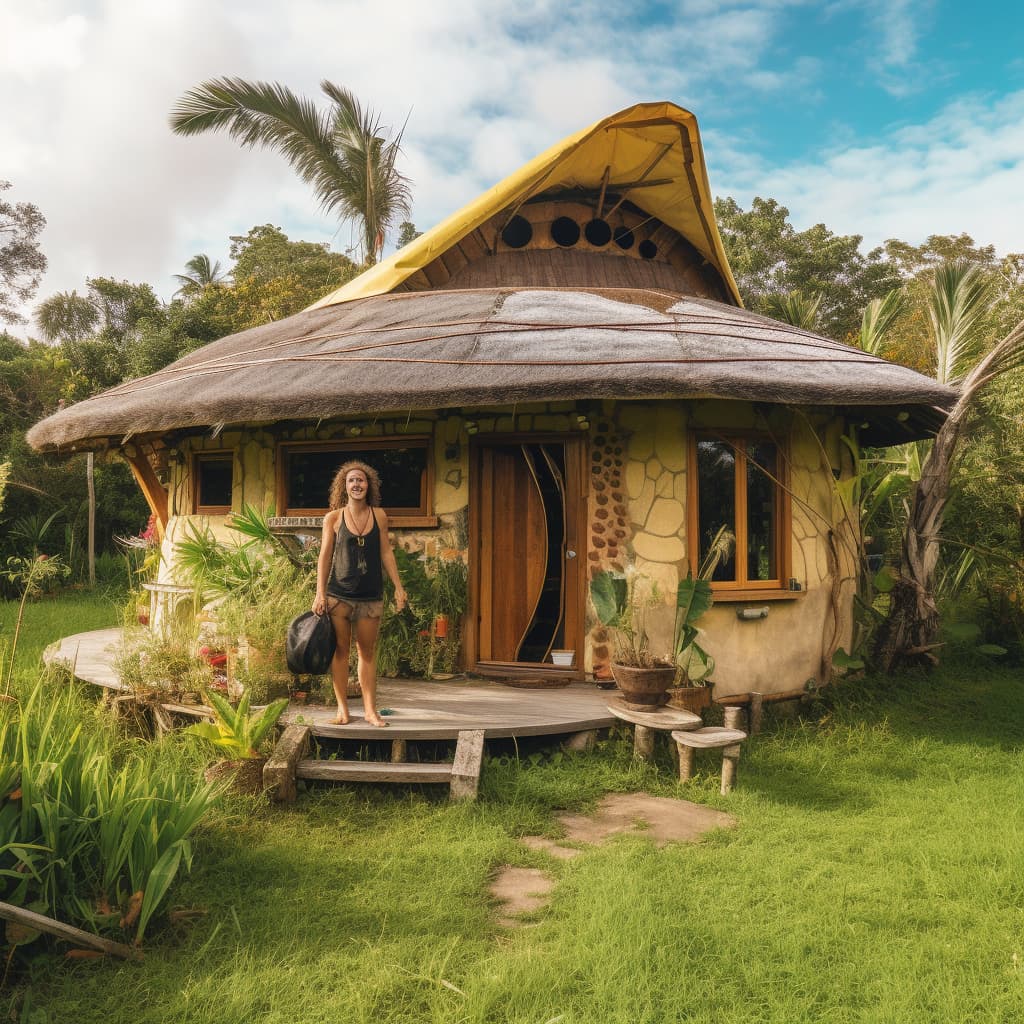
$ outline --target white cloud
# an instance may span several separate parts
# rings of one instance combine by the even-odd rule
[[[861,146],[776,168],[751,163],[734,153],[726,163],[711,160],[720,194],[733,194],[745,206],[754,195],[773,196],[790,209],[793,223],[800,229],[821,221],[835,232],[863,234],[868,247],[895,236],[917,244],[930,234],[970,233],[979,243],[992,244],[1002,253],[1024,249],[1019,220],[1010,213],[1019,208],[1021,183],[1024,179],[1024,90],[992,103],[981,98],[958,100],[926,124],[899,130],[869,146]]]
[[[166,297],[186,260],[200,251],[226,261],[229,237],[263,221],[278,224],[292,236],[347,245],[351,234],[320,214],[310,194],[278,154],[245,151],[225,136],[175,137],[166,125],[169,110],[186,89],[221,74],[284,82],[298,92],[315,97],[322,77],[346,85],[397,128],[411,112],[405,139],[406,169],[415,182],[415,223],[427,228],[566,134],[635,101],[667,98],[679,102],[715,126],[706,149],[718,192],[774,194],[807,220],[824,220],[835,228],[899,235],[928,196],[937,210],[944,183],[969,181],[981,210],[989,210],[984,184],[972,180],[956,144],[940,147],[906,133],[836,153],[821,162],[774,169],[757,165],[757,138],[768,130],[755,99],[762,96],[767,110],[787,93],[816,98],[828,64],[783,35],[786,13],[806,6],[805,0],[681,0],[656,24],[641,24],[633,0],[609,0],[599,6],[583,0],[388,0],[293,0],[286,6],[265,0],[238,5],[216,0],[176,0],[172,5],[133,0],[39,0],[0,12],[0,95],[1,177],[14,181],[13,197],[37,203],[49,221],[42,242],[51,265],[39,297],[82,286],[87,276],[108,275],[150,282]],[[974,104],[961,116],[957,139],[1019,167],[1004,112],[987,117]],[[1005,216],[998,235],[963,205],[960,195],[940,211],[986,240],[1006,236]],[[893,66],[913,50],[913,37],[895,16],[887,24],[886,60]],[[977,154],[965,161],[1003,188],[1000,167],[979,165]],[[850,195],[860,196],[856,209],[842,204]],[[779,60],[781,43],[792,57]]]

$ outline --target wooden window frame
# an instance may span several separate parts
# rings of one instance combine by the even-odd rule
[[[201,503],[200,473],[199,468],[201,462],[224,461],[230,462],[232,470],[231,492],[233,497],[234,491],[234,450],[229,449],[210,450],[196,451],[192,453],[191,470],[191,478],[193,482],[193,495],[192,506],[193,514],[204,515],[226,515],[231,513],[233,505],[205,505]]]
[[[379,449],[408,448],[423,448],[426,454],[425,469],[421,479],[420,504],[417,508],[382,506],[392,527],[436,527],[439,519],[433,513],[434,479],[433,439],[431,435],[417,435],[346,439],[342,441],[312,442],[280,442],[277,447],[276,472],[278,517],[315,517],[325,515],[329,509],[325,506],[316,508],[288,507],[288,457],[292,451],[317,452],[338,452],[340,465],[345,461],[344,453]]]
[[[688,446],[689,468],[687,475],[687,544],[688,562],[695,572],[699,561],[698,441],[713,440],[729,445],[736,455],[734,484],[736,552],[745,552],[747,537],[747,496],[746,489],[747,443],[767,441],[775,445],[778,455],[776,474],[778,481],[773,481],[775,501],[776,558],[779,576],[772,580],[747,580],[746,575],[746,559],[736,556],[737,579],[733,581],[710,581],[717,601],[772,600],[800,598],[806,591],[789,590],[792,561],[792,522],[789,480],[789,455],[787,441],[756,431],[705,431],[691,433]]]

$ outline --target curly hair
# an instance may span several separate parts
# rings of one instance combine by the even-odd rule
[[[362,461],[352,460],[341,465],[334,477],[329,492],[329,506],[332,511],[344,507],[347,503],[346,477],[349,472],[355,469],[361,470],[367,478],[368,486],[367,503],[371,506],[381,506],[381,483],[379,475],[375,469]]]

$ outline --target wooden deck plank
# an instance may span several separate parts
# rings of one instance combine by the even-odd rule
[[[353,721],[345,727],[330,724],[337,711],[331,706],[290,705],[282,719],[282,725],[307,724],[314,736],[360,741],[429,740],[456,740],[463,730],[483,730],[486,739],[526,736],[563,735],[610,727],[617,721],[606,708],[608,695],[589,684],[575,683],[565,688],[531,690],[504,686],[499,682],[482,679],[442,681],[380,679],[378,687],[378,707],[391,708],[395,713],[387,718],[390,728],[382,729],[368,725],[362,717],[358,700],[353,701]],[[69,664],[78,678],[115,691],[123,690],[113,664],[122,630],[107,629],[66,637],[45,654],[47,662],[59,659]],[[204,715],[208,709],[176,707],[175,711]]]
[[[296,777],[308,780],[395,783],[401,782],[420,783],[449,783],[452,775],[452,765],[448,763],[411,763],[397,764],[390,762],[327,760],[307,760],[299,761],[296,768]]]

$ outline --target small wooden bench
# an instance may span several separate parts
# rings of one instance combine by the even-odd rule
[[[682,709],[665,707],[653,708],[649,711],[636,711],[617,702],[607,704],[608,711],[617,718],[633,725],[635,729],[634,740],[634,757],[653,763],[655,735],[659,732],[673,732],[673,730],[693,730],[699,728],[702,723],[700,716]]]
[[[672,738],[676,743],[679,754],[679,777],[682,782],[689,781],[693,774],[695,753],[697,749],[722,749],[723,753],[721,780],[721,795],[727,795],[735,783],[742,742],[747,739],[747,733],[737,728],[743,710],[738,707],[726,707],[725,712],[725,726],[672,731]]]

